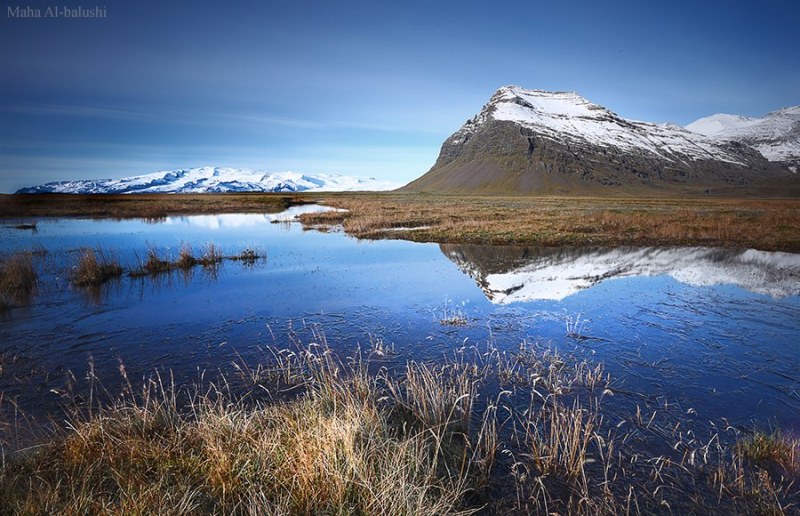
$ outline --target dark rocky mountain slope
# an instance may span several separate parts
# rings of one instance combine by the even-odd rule
[[[784,163],[770,161],[755,148],[741,141],[714,139],[672,124],[659,124],[628,120],[601,106],[592,103],[575,93],[527,90],[512,85],[498,89],[481,111],[444,142],[437,160],[429,172],[404,187],[404,191],[468,194],[627,194],[639,192],[690,193],[732,192],[776,188],[781,192],[798,184],[797,175]]]

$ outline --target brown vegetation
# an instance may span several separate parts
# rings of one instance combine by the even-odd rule
[[[554,246],[572,245],[637,246],[674,245],[738,247],[800,252],[800,200],[706,199],[605,199],[581,197],[480,197],[390,193],[386,194],[330,194],[321,199],[322,203],[348,211],[305,214],[299,218],[308,226],[341,224],[347,233],[360,238],[393,238],[444,243],[479,243]]]
[[[258,213],[282,211],[291,205],[320,202],[349,211],[306,214],[300,217],[306,226],[323,228],[341,224],[347,233],[360,238],[393,238],[444,243],[482,243],[554,246],[571,245],[673,245],[749,247],[765,250],[800,251],[800,199],[710,198],[627,198],[488,196],[454,196],[407,193],[348,193],[248,194],[158,195],[26,195],[0,196],[0,217],[68,216],[136,218],[158,218],[173,214],[192,214],[245,212]]]
[[[145,385],[142,393],[70,422],[71,429],[43,449],[5,464],[0,472],[0,506],[13,513],[144,513],[339,514],[433,514],[456,512],[466,492],[468,472],[464,467],[465,444],[447,424],[452,417],[449,406],[426,426],[415,424],[401,425],[383,401],[379,377],[367,373],[362,363],[352,368],[338,361],[328,350],[291,355],[276,373],[285,380],[300,383],[306,394],[291,401],[248,404],[220,392],[215,386],[193,392],[185,406],[178,390],[157,378]],[[393,386],[398,392],[416,388],[411,380]]]
[[[80,286],[98,286],[113,278],[119,278],[122,274],[122,268],[117,260],[109,257],[101,250],[85,249],[79,260],[78,264],[74,270],[73,279],[74,284]]]
[[[178,258],[172,265],[177,268],[185,271],[199,265],[208,268],[213,268],[222,262],[223,258],[219,248],[213,243],[208,243],[203,254],[198,257],[194,256],[192,248],[190,244],[184,243],[181,248]]]
[[[8,513],[224,513],[285,514],[289,513],[428,514],[468,513],[649,514],[655,513],[782,514],[794,509],[799,500],[797,462],[798,440],[777,434],[747,436],[731,447],[722,446],[719,433],[703,442],[675,421],[663,421],[639,410],[621,419],[603,412],[603,401],[615,388],[601,366],[564,357],[539,343],[523,344],[516,353],[471,348],[458,351],[452,360],[435,365],[411,362],[398,374],[379,369],[360,353],[342,362],[321,339],[319,343],[293,350],[271,350],[270,359],[256,366],[236,364],[241,380],[255,388],[246,396],[233,396],[227,380],[184,391],[158,375],[137,390],[128,382],[125,395],[105,407],[90,404],[50,441],[41,446],[16,452],[0,464],[0,504]],[[637,442],[655,436],[665,440],[669,454],[653,456]]]
[[[229,194],[145,194],[123,195],[78,195],[72,194],[0,195],[0,218],[17,217],[77,217],[100,218],[141,218],[156,219],[171,215],[211,214],[222,213],[273,213],[282,211],[295,204],[302,204],[307,202],[297,196],[275,193],[233,193]]]
[[[0,261],[0,309],[27,304],[35,291],[37,279],[37,275],[34,269],[32,253],[22,252],[17,252],[5,258]]]
[[[246,248],[238,254],[225,257],[229,260],[239,262],[247,266],[251,266],[257,263],[266,261],[267,257],[266,253],[257,251],[251,248]]]
[[[139,267],[130,271],[128,275],[132,277],[153,276],[179,270],[185,273],[198,266],[214,271],[222,262],[224,258],[219,247],[212,242],[207,244],[202,255],[195,257],[191,244],[183,243],[177,258],[173,260],[162,256],[157,248],[150,246],[147,251],[145,260],[141,260]]]

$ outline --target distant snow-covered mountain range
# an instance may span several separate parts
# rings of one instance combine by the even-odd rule
[[[395,189],[402,185],[373,178],[362,178],[333,174],[307,174],[292,172],[266,172],[243,169],[212,167],[195,168],[167,171],[118,179],[61,181],[20,189],[16,193],[120,194],[145,193],[218,193],[241,192],[299,192],[322,191],[381,191]]]

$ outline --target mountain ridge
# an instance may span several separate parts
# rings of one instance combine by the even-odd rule
[[[607,108],[594,103],[574,92],[553,92],[525,89],[518,86],[503,86],[495,92],[479,113],[469,119],[443,143],[437,161],[427,173],[405,186],[402,191],[412,191],[466,194],[572,194],[629,193],[643,191],[682,192],[727,189],[755,185],[765,181],[782,180],[792,174],[786,164],[771,162],[752,146],[739,140],[712,138],[673,124],[660,124],[626,119]]]
[[[751,146],[757,150],[769,161],[785,163],[790,170],[796,173],[800,164],[800,106],[790,106],[773,111],[761,117],[749,117],[720,113],[698,119],[685,127],[689,130],[701,134],[713,140],[723,142],[730,141],[737,142]]]
[[[211,193],[256,192],[366,191],[377,191],[394,189],[401,185],[372,178],[362,178],[333,174],[306,174],[294,172],[276,172],[270,173],[247,169],[208,166],[159,172],[117,179],[81,180],[52,182],[41,185],[19,189],[16,194],[54,193],[97,194],[174,193]]]

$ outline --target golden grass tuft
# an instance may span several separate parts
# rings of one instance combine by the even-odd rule
[[[602,412],[602,401],[613,389],[601,366],[571,360],[538,343],[526,344],[515,353],[464,348],[442,364],[408,363],[400,372],[378,369],[358,353],[343,361],[336,356],[320,335],[319,342],[289,350],[271,349],[265,362],[251,367],[242,362],[236,368],[251,390],[246,395],[233,396],[228,380],[181,389],[157,374],[137,390],[128,383],[124,395],[104,407],[90,403],[47,443],[8,455],[0,465],[0,506],[8,513],[84,513],[413,514],[519,513],[539,514],[650,514],[655,513],[782,514],[794,511],[800,499],[797,483],[797,439],[757,433],[725,447],[718,433],[703,443],[690,431],[671,432],[660,418],[637,411],[618,422],[619,415]],[[637,445],[640,439],[662,438],[675,453],[655,456]],[[499,380],[505,386],[499,391],[488,388]]]
[[[7,308],[27,304],[35,292],[37,280],[37,275],[33,265],[33,257],[31,253],[17,252],[5,258],[0,261],[0,308]]]
[[[85,249],[81,255],[77,265],[73,271],[73,283],[78,286],[98,286],[111,279],[120,277],[123,271],[117,259],[108,257],[102,250]]]
[[[155,275],[171,271],[173,268],[173,264],[165,258],[162,258],[158,250],[155,247],[151,246],[147,250],[145,259],[141,264],[140,269],[135,273],[131,271],[131,275]]]
[[[207,268],[215,268],[223,261],[223,256],[218,246],[212,242],[207,244],[203,253],[200,257],[195,257],[191,245],[187,243],[182,244],[178,257],[172,265],[176,268],[185,271],[187,271],[198,265]]]
[[[303,395],[292,400],[250,403],[221,392],[214,387],[192,391],[185,406],[177,389],[157,378],[146,384],[141,393],[71,421],[67,433],[38,451],[5,465],[0,476],[0,504],[12,513],[191,512],[279,514],[344,513],[373,514],[439,514],[460,512],[467,487],[467,470],[449,464],[440,443],[453,440],[446,425],[399,429],[377,376],[367,374],[363,367],[342,364],[325,348],[313,352],[306,350],[293,356],[304,372]],[[448,449],[459,458],[467,452],[462,444],[460,450]],[[444,382],[428,375],[430,382]],[[29,480],[37,478],[35,489]]]
[[[172,260],[165,257],[153,246],[148,247],[145,258],[136,269],[130,270],[129,275],[133,277],[154,276],[179,270],[188,274],[194,267],[199,266],[215,272],[225,258],[220,248],[212,242],[206,245],[202,255],[195,256],[192,246],[186,242],[182,244],[177,258]]]
[[[198,263],[197,259],[194,257],[191,245],[184,242],[181,247],[178,258],[175,262],[175,265],[178,269],[185,270],[191,269],[193,267]]]
[[[735,453],[745,460],[763,469],[779,470],[782,474],[800,476],[800,438],[786,435],[779,431],[768,433],[757,431],[752,436],[737,443]]]

